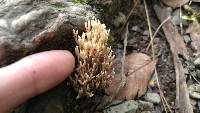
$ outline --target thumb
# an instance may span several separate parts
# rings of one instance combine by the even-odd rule
[[[0,113],[5,112],[14,107],[24,102],[34,96],[48,90],[49,89],[55,86],[64,80],[71,74],[74,69],[75,62],[74,58],[71,53],[67,51],[55,50],[53,51],[43,52],[26,57],[19,61],[9,66],[0,69],[0,81],[1,79],[0,86]]]

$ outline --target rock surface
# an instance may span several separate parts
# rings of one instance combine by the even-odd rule
[[[161,100],[159,94],[155,93],[146,93],[145,98],[146,101],[156,104],[159,104]]]
[[[44,0],[40,1],[36,0],[6,0],[0,7],[0,67],[7,65],[27,55],[31,54],[35,52],[48,50],[55,49],[72,49],[74,44],[73,45],[73,40],[72,29],[76,29],[80,30],[80,31],[84,29],[84,22],[95,15],[90,6],[86,5],[76,4],[62,0]]]
[[[138,102],[139,104],[139,108],[142,110],[149,111],[153,110],[154,106],[153,103],[139,100]]]
[[[121,104],[114,106],[108,108],[103,111],[105,113],[136,113],[136,112],[138,108],[138,103],[137,102],[133,100],[128,100],[130,101],[127,101]]]
[[[198,58],[194,61],[195,66],[200,66],[200,57]]]
[[[192,41],[191,40],[190,36],[186,35],[184,35],[183,38],[185,43],[188,44]]]
[[[194,98],[195,99],[200,99],[200,85],[198,84],[193,84],[188,87],[190,97]]]

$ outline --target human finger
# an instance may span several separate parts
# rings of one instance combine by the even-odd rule
[[[17,62],[4,68],[0,69],[0,107],[0,113],[4,112],[11,108],[15,107],[20,104],[24,102],[32,97],[45,91],[55,86],[64,80],[70,75],[74,68],[75,62],[73,55],[70,52],[66,51],[58,50],[54,50],[52,51],[44,52],[28,56]]]

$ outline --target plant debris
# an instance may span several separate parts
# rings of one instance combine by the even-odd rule
[[[136,97],[140,97],[146,93],[144,92],[146,92],[149,80],[154,70],[154,69],[156,62],[151,61],[150,57],[147,56],[147,55],[140,53],[133,53],[127,56],[126,55],[125,66],[125,73],[126,77],[127,77],[125,86],[122,88],[116,98],[118,99],[127,100],[133,99]],[[114,64],[114,65],[116,72],[116,73],[113,79],[112,79],[110,87],[107,88],[106,93],[109,95],[113,95],[115,91],[119,85],[121,78],[120,74],[118,73],[121,71],[116,71],[120,69],[119,67],[120,67],[118,63],[116,64]]]

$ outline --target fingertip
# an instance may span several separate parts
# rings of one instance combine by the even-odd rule
[[[74,71],[75,63],[75,59],[73,55],[69,51],[63,50],[53,50],[51,51],[43,52],[28,56],[17,62],[0,70],[0,77],[3,81],[0,82],[0,106],[2,106],[6,111],[8,107],[9,108],[12,108],[27,100],[31,98],[31,97],[44,92],[53,87],[54,87],[63,81]]]
[[[29,56],[26,58],[21,63],[23,66],[20,67],[22,67],[26,64],[24,63],[30,63],[30,65],[26,65],[29,69],[26,70],[26,74],[30,74],[32,86],[35,86],[37,90],[33,92],[41,93],[47,90],[48,89],[53,87],[59,83],[63,81],[69,76],[70,76],[73,71],[74,71],[75,63],[75,59],[71,52],[64,50],[51,50],[53,51],[48,51],[39,53]],[[31,70],[30,68],[31,66],[32,68]],[[32,73],[33,72],[35,73]]]
[[[63,51],[66,56],[66,60],[65,58],[66,62],[68,62],[69,68],[68,67],[69,71],[67,71],[67,75],[69,75],[74,71],[75,65],[75,59],[72,53],[68,51],[64,51],[63,49],[62,53]]]

